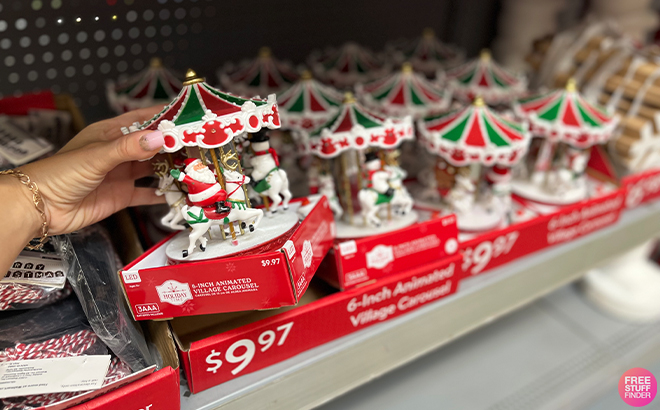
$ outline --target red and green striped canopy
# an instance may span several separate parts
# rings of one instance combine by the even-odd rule
[[[452,46],[445,44],[438,39],[432,29],[428,28],[424,30],[422,36],[415,40],[404,45],[394,52],[394,58],[400,62],[407,61],[411,62],[415,71],[421,72],[428,77],[434,77],[438,70],[454,67],[463,62],[465,53]]]
[[[430,152],[441,156],[455,166],[463,166],[475,163],[479,163],[489,166],[494,165],[511,166],[517,163],[527,151],[530,139],[529,134],[524,125],[501,117],[487,107],[481,99],[477,98],[474,103],[464,108],[420,120],[418,126],[424,144]]]
[[[148,107],[161,103],[167,103],[179,93],[182,87],[181,82],[176,74],[163,67],[161,60],[157,58],[153,58],[148,68],[122,81],[109,83],[107,87],[107,95],[111,108],[118,113],[123,113],[134,109]]]
[[[358,94],[367,106],[391,116],[402,116],[409,115],[416,119],[445,110],[451,102],[451,95],[447,92],[429,81],[422,75],[413,72],[412,66],[408,63],[404,63],[402,70],[379,80],[364,85],[358,84],[357,88]]]
[[[350,87],[359,82],[367,82],[386,74],[389,72],[389,67],[385,64],[375,55],[367,49],[353,42],[348,42],[339,48],[326,50],[324,53],[313,53],[309,59],[309,64],[312,68],[316,76],[325,82],[333,85],[338,88],[342,89]]]
[[[393,148],[397,146],[404,140],[412,140],[414,136],[414,129],[411,117],[407,117],[399,119],[383,117],[368,110],[355,101],[352,95],[348,93],[337,114],[325,124],[309,134],[310,139],[309,144],[312,153],[324,158],[334,157],[349,149],[364,149],[369,147],[388,148]]]
[[[307,71],[302,75],[300,80],[288,89],[277,96],[278,104],[279,105],[283,128],[297,130],[304,130],[311,131],[324,124],[337,113],[344,97],[340,92],[329,86],[327,86],[312,78],[311,73]]]
[[[586,148],[606,142],[612,135],[618,122],[618,117],[610,115],[602,108],[591,104],[577,91],[574,81],[570,81],[565,90],[554,90],[548,93],[520,100],[513,105],[517,114],[529,120],[532,134],[569,144],[577,148]]]
[[[217,73],[222,86],[236,94],[248,97],[259,96],[263,96],[282,91],[297,81],[299,76],[293,67],[287,63],[274,58],[269,48],[263,47],[260,51],[256,59],[244,62],[236,68],[232,65],[226,66]]]
[[[183,88],[178,96],[158,114],[135,129],[140,130],[159,130],[163,132],[165,139],[165,144],[163,148],[164,152],[174,152],[186,146],[198,146],[204,148],[215,148],[223,146],[232,141],[233,137],[244,132],[255,132],[264,127],[275,129],[280,128],[280,120],[274,93],[269,95],[267,100],[259,99],[247,99],[223,92],[210,86],[197,76],[194,71],[188,70]]]
[[[452,90],[455,98],[465,102],[470,102],[477,96],[481,96],[487,104],[492,105],[507,104],[527,93],[527,82],[525,78],[512,73],[495,63],[487,50],[483,50],[479,58],[471,61],[445,73],[444,79]]]

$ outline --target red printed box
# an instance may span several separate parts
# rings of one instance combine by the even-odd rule
[[[424,265],[456,253],[458,249],[458,231],[454,214],[417,223],[407,228],[374,236],[351,240],[337,241],[333,246],[319,269],[318,276],[339,289],[346,289],[372,281],[394,273]]]
[[[322,198],[294,231],[280,248],[271,251],[197,262],[169,265],[164,246],[171,237],[156,245],[119,273],[135,320],[160,319],[196,315],[240,311],[277,308],[296,304],[304,293],[321,262],[332,245],[335,230],[333,216],[326,199]]]
[[[600,197],[583,201],[577,204],[560,208],[550,213],[501,229],[485,233],[462,242],[460,248],[464,255],[462,267],[465,277],[477,275],[516,259],[551,246],[573,240],[613,224],[618,220],[624,205],[625,195],[625,190],[618,189]]]
[[[622,177],[622,188],[626,190],[626,208],[631,209],[658,198],[660,198],[660,168],[650,170]]]
[[[124,386],[84,403],[71,408],[71,410],[115,410],[119,409],[126,410],[180,410],[180,400],[179,371],[170,367],[166,367],[139,380]]]
[[[460,278],[461,254],[446,259],[388,276],[375,283],[343,292],[336,292],[318,281],[310,288],[300,306],[270,311],[217,315],[191,318],[178,318],[171,322],[191,392],[196,393],[230,380],[280,362],[312,348],[367,327],[393,318],[431,303],[455,292]]]

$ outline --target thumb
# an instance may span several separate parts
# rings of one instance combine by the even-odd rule
[[[126,135],[118,139],[97,145],[94,149],[100,152],[93,157],[100,159],[98,163],[100,170],[105,173],[109,172],[122,163],[126,162],[149,159],[159,152],[164,143],[164,138],[162,132],[158,131],[138,131]]]

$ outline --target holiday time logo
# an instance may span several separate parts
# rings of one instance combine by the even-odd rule
[[[305,268],[309,268],[311,266],[313,257],[313,251],[311,243],[309,240],[305,240],[303,244],[303,248],[301,253],[303,260],[303,264]]]
[[[193,297],[188,283],[181,283],[175,280],[168,280],[161,285],[155,286],[161,302],[179,306],[183,305],[186,301],[194,299]]]
[[[372,251],[366,253],[366,258],[367,268],[383,269],[387,265],[394,260],[393,251],[392,246],[378,245],[371,250]]]

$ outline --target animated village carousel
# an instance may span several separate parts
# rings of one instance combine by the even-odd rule
[[[265,245],[284,235],[296,226],[299,220],[296,213],[287,209],[291,198],[286,173],[279,168],[277,155],[270,147],[265,130],[280,128],[280,120],[274,93],[266,99],[244,98],[220,91],[210,86],[192,70],[188,70],[181,93],[157,115],[143,124],[135,124],[123,132],[142,130],[159,130],[164,134],[165,144],[162,150],[167,160],[156,165],[160,181],[158,191],[165,196],[172,210],[163,218],[163,224],[182,231],[167,243],[166,254],[171,261],[182,262],[224,257]],[[267,205],[266,211],[252,207],[247,192],[247,186],[251,183]],[[244,168],[241,163],[240,150],[245,145],[252,157],[249,168]],[[183,227],[184,222],[191,226],[189,231]]]

